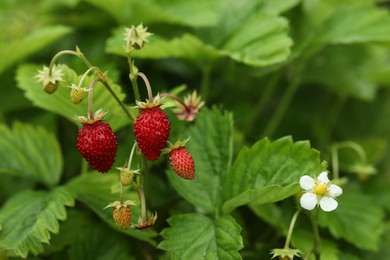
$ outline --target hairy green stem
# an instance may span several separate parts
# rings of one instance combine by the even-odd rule
[[[89,73],[90,72],[93,70],[99,69],[98,68],[93,66],[89,68],[88,69],[82,76],[79,82],[78,86],[80,89],[86,77]]]
[[[290,244],[292,233],[297,219],[300,212],[301,212],[301,209],[300,206],[293,216],[291,220],[287,236],[286,241],[284,247],[286,249],[288,249]]]
[[[127,168],[127,170],[130,170],[132,161],[136,146],[137,146],[137,143],[135,142],[132,147],[129,157]]]
[[[145,74],[141,72],[138,72],[137,75],[139,75],[143,80],[146,86],[149,100],[149,102],[153,102],[154,97],[153,96],[152,89],[148,80]]]
[[[142,223],[145,223],[147,219],[146,212],[146,206],[145,195],[142,187],[138,187],[138,191],[140,196],[141,203],[142,219]]]
[[[129,68],[130,72],[129,74],[129,78],[131,82],[135,98],[136,101],[140,101],[141,100],[138,86],[137,81],[137,72],[133,69],[135,68],[131,57],[129,52],[127,56],[128,60]]]
[[[351,141],[345,141],[337,143],[336,143],[331,146],[332,165],[333,175],[334,180],[340,179],[339,178],[339,163],[338,150],[344,148],[349,148],[355,151],[358,155],[362,163],[366,163],[367,162],[367,158],[366,154],[364,150],[358,143]]]
[[[314,212],[314,214],[311,214],[310,218],[311,220],[313,230],[314,244],[314,248],[313,250],[315,257],[316,260],[320,260],[321,250],[321,242],[318,225],[319,212],[319,208],[317,207]]]
[[[88,115],[89,119],[94,120],[93,102],[93,94],[92,94],[94,87],[99,80],[100,80],[99,78],[95,78],[92,82],[89,88],[88,97]]]

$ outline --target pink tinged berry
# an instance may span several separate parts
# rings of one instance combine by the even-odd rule
[[[195,165],[192,156],[184,146],[182,146],[172,150],[169,154],[169,161],[172,168],[179,176],[185,179],[193,180],[195,177]]]

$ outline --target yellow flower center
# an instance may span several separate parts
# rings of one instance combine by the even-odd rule
[[[327,187],[328,188],[326,184],[318,184],[314,189],[314,193],[317,195],[322,196],[326,195],[327,191]]]

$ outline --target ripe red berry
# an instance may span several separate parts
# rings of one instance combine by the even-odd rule
[[[180,147],[173,149],[169,154],[169,161],[172,168],[179,176],[185,179],[188,179],[193,180],[195,176],[195,168],[194,161],[191,154],[188,151],[184,146],[180,146]]]
[[[157,106],[143,108],[134,125],[134,133],[138,146],[141,151],[146,157],[149,161],[157,160],[161,153],[161,151],[165,146],[169,136],[170,128],[170,123],[167,116],[161,109],[158,104]]]
[[[92,122],[83,122],[82,127],[78,130],[77,145],[77,149],[81,154],[94,169],[98,171],[103,173],[108,171],[112,166],[115,160],[116,153],[118,146],[116,136],[109,124],[101,120],[97,120]]]

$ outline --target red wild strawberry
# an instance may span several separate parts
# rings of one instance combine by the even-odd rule
[[[138,146],[141,151],[146,157],[149,161],[157,160],[161,153],[161,151],[165,146],[169,136],[170,128],[170,123],[166,114],[161,110],[159,96],[153,102],[149,102],[145,103],[137,102],[137,104],[142,110],[135,123],[134,124],[134,133]]]
[[[101,120],[105,113],[100,110],[95,113],[95,120],[88,119],[84,117],[78,117],[82,123],[82,127],[78,130],[77,145],[77,149],[81,154],[94,169],[100,172],[104,173],[108,171],[112,166],[115,160],[116,153],[118,146],[116,136],[109,124]]]
[[[175,172],[177,174],[181,177],[185,179],[193,180],[195,177],[195,166],[194,161],[191,154],[189,152],[184,145],[187,141],[187,140],[183,142],[181,141],[176,142],[174,145],[170,144],[168,148],[164,149],[164,153],[168,153],[169,155],[169,161],[172,168]]]

